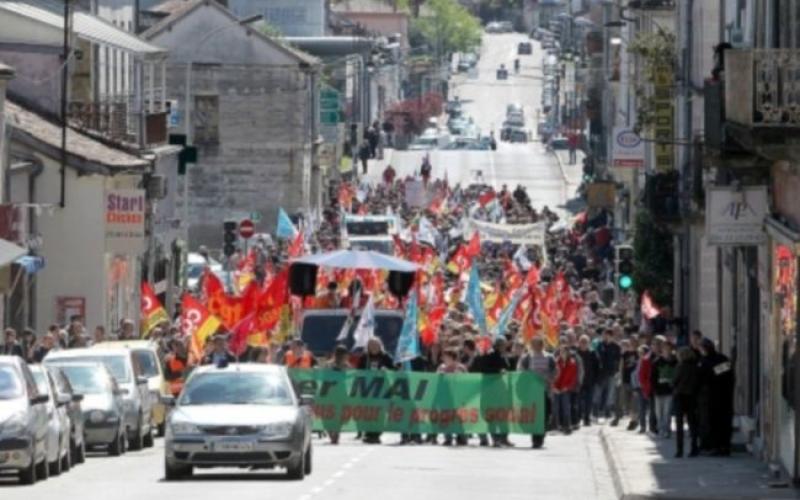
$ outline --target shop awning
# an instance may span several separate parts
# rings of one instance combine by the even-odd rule
[[[0,239],[0,267],[4,267],[12,263],[21,257],[25,256],[27,253],[26,249],[4,239]]]
[[[34,274],[45,267],[45,261],[43,257],[39,256],[33,256],[25,255],[15,260],[15,263],[19,265],[25,269],[26,274]]]

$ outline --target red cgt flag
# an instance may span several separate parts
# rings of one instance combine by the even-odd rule
[[[204,305],[190,294],[186,293],[182,296],[181,321],[181,329],[183,334],[190,337],[190,351],[194,357],[198,363],[202,357],[203,350],[209,337],[213,335],[221,325],[220,321],[208,311]]]
[[[150,284],[146,282],[142,282],[141,287],[141,329],[142,333],[145,337],[149,335],[152,330],[160,323],[165,321],[169,322],[169,317]]]

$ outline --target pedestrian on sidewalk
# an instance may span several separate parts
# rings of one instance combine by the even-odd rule
[[[686,419],[689,428],[690,446],[689,456],[693,457],[698,455],[698,443],[696,409],[696,399],[698,387],[698,361],[692,348],[688,346],[683,346],[678,351],[678,364],[675,374],[673,395],[674,395],[676,423],[676,457],[682,457],[684,448],[684,419]]]
[[[368,161],[371,157],[370,146],[368,142],[365,139],[361,144],[358,151],[358,156],[362,164],[362,170],[363,176],[367,174],[368,165]]]
[[[651,433],[656,434],[658,433],[658,421],[656,417],[655,403],[652,391],[652,369],[659,358],[661,354],[662,347],[667,338],[662,335],[657,335],[653,338],[649,356],[650,360],[651,376],[650,374],[651,384],[651,392],[650,403],[648,413],[648,426]]]
[[[519,362],[518,371],[528,371],[533,372],[541,376],[546,383],[545,404],[545,427],[550,419],[551,407],[550,396],[551,398],[551,386],[556,374],[556,364],[552,355],[544,351],[544,340],[540,337],[536,337],[531,340],[530,352],[522,356]],[[542,447],[546,436],[546,429],[545,433],[532,435],[532,446],[537,449]]]
[[[579,392],[579,400],[580,416],[584,426],[589,426],[591,422],[593,398],[599,366],[598,359],[595,352],[591,350],[591,341],[588,335],[585,334],[580,337],[578,345],[578,355],[581,358],[583,367],[583,375]]]
[[[579,139],[578,134],[574,131],[570,131],[568,134],[567,139],[569,151],[569,164],[572,165],[576,164],[577,158],[577,151]]]
[[[634,430],[638,424],[636,408],[636,399],[632,384],[632,376],[638,364],[638,353],[633,344],[632,339],[624,339],[621,341],[622,351],[622,359],[620,371],[621,377],[619,405],[619,411],[618,415],[626,415],[630,417],[628,426],[628,430]]]
[[[639,433],[646,433],[648,424],[648,418],[652,401],[652,394],[651,373],[652,369],[650,351],[649,345],[641,345],[638,349],[639,358],[636,369],[632,376],[632,378],[637,396],[638,421]]]
[[[561,431],[567,435],[571,434],[572,419],[571,414],[571,395],[578,385],[578,364],[569,346],[563,344],[559,350],[559,355],[556,364],[556,375],[552,385],[555,402],[558,425]]]
[[[614,341],[612,329],[604,329],[602,336],[602,340],[597,346],[597,352],[599,363],[598,379],[595,392],[595,401],[598,417],[610,418],[612,414],[616,415],[616,399],[615,395],[616,385],[616,377],[620,370],[621,356],[621,347]]]
[[[671,434],[672,404],[672,399],[674,387],[674,380],[677,362],[673,352],[673,345],[669,342],[662,342],[661,354],[654,363],[652,369],[652,383],[656,416],[658,427],[658,436],[664,438],[669,438]]]
[[[713,456],[730,456],[730,445],[732,432],[734,375],[730,359],[717,351],[713,341],[707,338],[703,338],[700,345],[702,357],[699,367],[700,389],[698,403],[703,411],[699,412],[707,419],[705,427],[709,431],[704,443],[710,449]]]

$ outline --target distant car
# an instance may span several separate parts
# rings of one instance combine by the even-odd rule
[[[507,133],[507,141],[514,143],[527,143],[529,139],[529,134],[527,130],[521,127],[510,127]]]
[[[118,456],[125,452],[126,439],[125,430],[125,412],[122,391],[106,366],[99,362],[80,362],[74,361],[64,362],[52,359],[45,359],[45,365],[59,368],[68,379],[74,391],[83,396],[81,403],[81,410],[83,419],[84,439],[87,448],[101,447],[106,449],[111,456]]]
[[[22,359],[17,356],[0,356],[0,451],[0,456],[4,458],[0,463],[0,471],[16,471],[22,484],[33,484],[39,479],[46,479],[49,475],[47,456],[48,421],[46,405],[50,396],[39,392],[30,369]]]
[[[196,368],[190,376],[168,419],[165,441],[165,477],[168,481],[182,479],[192,474],[194,467],[246,467],[251,469],[285,467],[288,478],[301,480],[312,472],[312,413],[310,397],[296,394],[286,368],[281,366],[261,364],[231,364],[223,367],[207,366]]]
[[[84,418],[82,408],[83,395],[76,392],[67,377],[61,369],[53,365],[44,365],[45,367],[52,376],[56,388],[57,398],[70,401],[64,404],[70,421],[70,447],[72,459],[72,465],[83,463],[85,458]]]
[[[146,340],[134,340],[130,341],[114,341],[97,344],[92,348],[101,349],[108,349],[121,348],[129,350],[137,360],[143,376],[148,378],[148,388],[153,405],[152,416],[152,424],[157,430],[158,436],[163,436],[167,409],[163,403],[162,398],[171,394],[169,385],[164,376],[164,370],[160,361],[156,344]]]
[[[204,271],[208,269],[212,272],[218,275],[223,275],[223,267],[221,263],[210,257],[207,261],[201,254],[192,252],[187,255],[186,274],[187,272],[187,286],[190,290],[195,291],[198,289],[200,281]]]
[[[518,55],[531,55],[532,53],[532,44],[529,42],[521,42],[518,44],[517,51]]]
[[[413,140],[407,149],[412,150],[431,150],[446,146],[450,142],[450,138],[448,134],[439,131],[433,128],[429,128],[424,131],[423,134]]]
[[[555,135],[551,137],[549,144],[551,149],[556,150],[565,150],[569,149],[569,144],[567,139],[565,136],[558,134],[560,135]]]
[[[129,350],[121,348],[100,349],[92,348],[84,348],[52,352],[47,356],[46,360],[56,361],[60,364],[72,362],[99,362],[104,364],[112,374],[122,392],[125,412],[124,416],[127,439],[131,450],[137,450],[153,446],[152,423],[152,400],[148,385],[149,379],[143,374],[138,358]]]
[[[49,399],[45,406],[47,410],[48,418],[47,459],[50,475],[59,475],[63,472],[68,471],[71,467],[70,433],[71,425],[66,406],[72,399],[66,396],[58,397],[51,374],[41,365],[32,365],[30,369],[40,394],[47,394]]]
[[[497,80],[507,80],[508,78],[508,71],[506,67],[505,69],[505,66],[501,64],[501,66],[497,69],[496,76]]]
[[[348,245],[351,250],[375,251],[390,256],[394,256],[394,241],[392,237],[386,236],[376,236],[372,237],[348,237]]]

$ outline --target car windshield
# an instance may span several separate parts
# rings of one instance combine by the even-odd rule
[[[179,405],[225,405],[229,404],[283,406],[292,405],[291,389],[283,378],[273,373],[229,372],[207,372],[191,377],[183,391]]]
[[[83,356],[58,359],[59,363],[79,363],[94,362],[104,364],[119,383],[127,383],[131,382],[131,375],[127,365],[126,360],[124,355],[99,355],[95,356]]]
[[[110,386],[109,379],[104,374],[101,367],[81,366],[72,366],[68,364],[58,365],[66,376],[72,386],[74,391],[79,394],[101,394],[110,390]]]
[[[188,278],[195,279],[199,279],[203,273],[204,269],[206,268],[206,264],[188,264],[187,267],[187,274]]]
[[[133,354],[139,365],[143,376],[150,378],[151,377],[159,376],[158,360],[154,352],[147,350],[134,350]]]
[[[37,391],[41,394],[48,394],[48,384],[47,377],[43,370],[31,370],[33,376],[37,387]]]
[[[0,366],[0,400],[15,399],[23,396],[23,387],[19,375],[13,367],[9,366]]]

